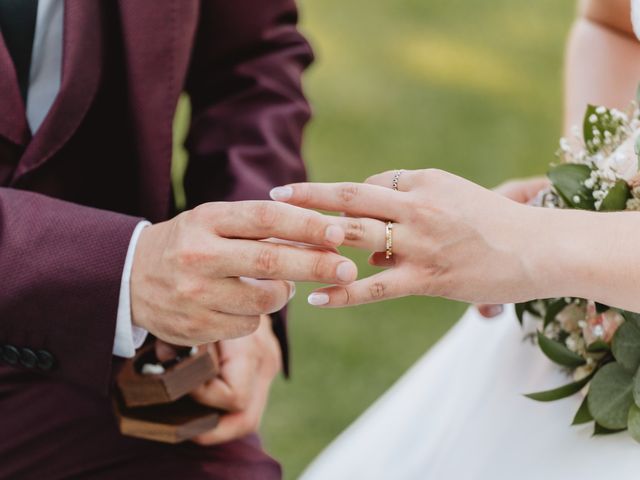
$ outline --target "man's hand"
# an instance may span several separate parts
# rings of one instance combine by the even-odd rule
[[[290,205],[264,201],[203,204],[168,221],[143,229],[136,249],[131,279],[131,302],[133,323],[147,330],[160,339],[173,344],[190,346],[247,335],[258,328],[260,315],[276,312],[284,307],[292,295],[294,286],[288,281],[309,281],[327,283],[348,284],[355,280],[358,271],[352,261],[337,254],[333,249],[344,241],[344,232],[336,219]],[[306,248],[260,241],[271,237],[314,245],[320,248]]]
[[[192,393],[192,397],[201,404],[222,409],[228,411],[221,418],[217,428],[193,438],[194,442],[203,445],[210,445],[227,442],[245,436],[258,430],[263,413],[267,403],[271,382],[281,367],[281,352],[276,338],[272,330],[270,317],[264,315],[256,332],[242,338],[223,341],[216,344],[210,344],[206,347],[217,351],[221,370],[219,376],[208,382]]]

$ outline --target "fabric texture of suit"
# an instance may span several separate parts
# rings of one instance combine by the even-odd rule
[[[61,91],[36,135],[31,138],[15,72],[6,46],[0,42],[0,346],[53,354],[55,368],[45,371],[19,365],[0,366],[0,430],[0,478],[133,478],[139,474],[162,478],[279,479],[280,467],[262,451],[256,436],[217,447],[170,446],[119,436],[108,397],[118,364],[112,353],[120,279],[131,232],[143,217],[157,223],[173,215],[171,183],[172,123],[179,94],[186,90],[192,101],[192,121],[186,145],[191,159],[184,183],[189,207],[208,201],[266,199],[272,186],[305,179],[300,154],[302,128],[311,115],[300,85],[301,72],[312,61],[311,49],[296,29],[297,13],[293,0],[122,0],[104,3],[98,0],[66,0]],[[284,321],[274,323],[288,365]]]

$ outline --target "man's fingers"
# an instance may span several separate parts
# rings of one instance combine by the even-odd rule
[[[204,310],[194,322],[196,326],[192,328],[194,331],[189,334],[188,338],[197,340],[197,344],[216,342],[216,341],[232,339],[248,335],[256,331],[260,324],[260,315],[233,315],[221,312]]]
[[[346,183],[298,183],[276,188],[271,191],[271,196],[274,200],[285,202],[303,207],[338,212],[344,212],[351,215],[382,219],[397,219],[403,212],[403,207],[400,202],[402,193],[375,185],[344,182]]]
[[[357,276],[357,268],[351,260],[330,251],[309,249],[248,240],[225,240],[222,244],[221,254],[225,261],[223,265],[218,265],[216,273],[225,276],[238,276],[267,279],[284,279],[294,281],[309,281],[313,282],[347,284],[355,280]]]
[[[339,307],[352,306],[376,302],[399,297],[404,295],[400,285],[400,281],[397,271],[392,269],[379,273],[367,278],[359,280],[347,286],[333,286],[317,290],[309,295],[308,300],[309,304],[320,307]]]
[[[270,237],[322,246],[334,247],[342,244],[344,237],[344,233],[336,223],[333,217],[323,215],[317,212],[294,206],[281,203],[264,201],[248,201],[232,204],[226,204],[218,205],[213,208],[226,210],[221,210],[224,214],[218,215],[215,219],[215,232],[222,237],[252,239],[265,239]]]
[[[239,277],[241,278],[229,278],[221,279],[217,282],[215,291],[207,291],[206,289],[201,292],[203,302],[209,309],[230,314],[252,316],[277,312],[283,308],[295,294],[295,283],[282,280],[259,280],[251,278]]]
[[[268,394],[270,383],[270,379],[265,377],[258,380],[252,393],[250,402],[246,410],[233,413],[222,414],[218,425],[210,431],[195,437],[192,441],[201,445],[213,445],[227,442],[239,438],[243,437],[258,430]]]

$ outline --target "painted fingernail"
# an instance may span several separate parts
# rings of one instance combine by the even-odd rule
[[[285,186],[283,187],[276,187],[271,190],[269,194],[271,199],[277,201],[284,201],[289,200],[292,196],[294,190],[290,187]]]
[[[355,278],[357,274],[356,268],[352,263],[348,262],[341,262],[338,266],[336,270],[336,275],[338,279],[342,282],[352,282]]]
[[[503,313],[504,309],[503,305],[497,304],[491,305],[479,305],[478,309],[481,315],[487,318],[492,318],[499,315]]]
[[[311,305],[316,306],[320,306],[325,305],[330,302],[329,301],[329,297],[327,294],[323,293],[311,293],[308,297],[308,303]]]
[[[344,231],[339,227],[335,225],[331,225],[326,228],[325,235],[325,240],[331,244],[338,245],[342,243],[344,239]]]

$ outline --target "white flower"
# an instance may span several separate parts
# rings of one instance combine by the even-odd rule
[[[596,111],[597,114],[601,115],[605,113],[607,109],[603,106],[598,106],[595,111]]]
[[[598,120],[598,116],[595,114],[591,114],[589,117],[589,122],[592,123],[596,123]]]
[[[635,152],[635,140],[638,133],[638,130],[631,135],[610,155],[606,159],[601,168],[608,173],[607,179],[614,181],[616,177],[628,181],[638,173],[638,158]]]

